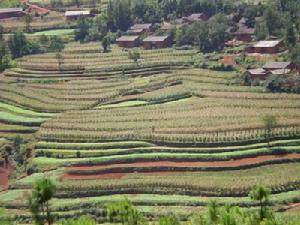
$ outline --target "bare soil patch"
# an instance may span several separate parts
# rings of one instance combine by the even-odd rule
[[[68,171],[78,171],[101,170],[105,170],[123,168],[151,168],[152,172],[140,172],[140,174],[152,174],[165,173],[160,171],[160,168],[164,167],[185,168],[235,168],[243,166],[249,166],[261,163],[268,162],[273,162],[285,160],[296,159],[300,159],[300,154],[292,153],[294,154],[278,155],[269,155],[253,157],[226,161],[202,162],[188,162],[184,161],[180,162],[166,161],[142,162],[125,163],[104,165],[86,166],[76,166],[68,167],[65,174],[64,173],[63,179],[74,179],[78,180],[83,179],[98,179],[102,178],[115,179],[119,179],[127,175],[133,173],[120,172],[110,172],[90,175],[86,175],[68,174]],[[175,173],[179,171],[167,171],[167,173]]]

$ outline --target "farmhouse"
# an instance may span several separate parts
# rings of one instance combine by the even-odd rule
[[[263,69],[264,69],[268,71],[283,70],[281,71],[285,70],[289,70],[291,71],[291,70],[295,69],[295,67],[293,63],[289,62],[270,62],[266,63],[263,67]]]
[[[209,20],[209,18],[206,14],[202,13],[196,13],[194,14],[189,15],[191,16],[186,17],[182,17],[182,19],[184,23],[188,23],[190,24],[194,22],[203,22]]]
[[[245,25],[240,25],[238,29],[234,34],[236,38],[236,40],[244,42],[251,42],[253,39],[255,33],[255,29],[253,28],[249,28]]]
[[[117,43],[119,47],[127,48],[131,48],[138,47],[139,45],[139,36],[137,35],[133,36],[129,35],[125,35],[123,36],[122,36],[116,40]]]
[[[128,29],[127,33],[133,34],[136,35],[141,35],[146,32],[150,32],[153,31],[153,25],[150,23],[146,23],[142,24],[135,24]]]
[[[91,12],[88,10],[85,10],[81,11],[66,11],[65,14],[66,19],[70,20],[74,20],[79,18],[80,17],[87,17],[91,16]]]
[[[269,41],[260,41],[253,45],[247,48],[247,52],[250,53],[268,54],[275,54],[281,51],[281,50],[284,46],[284,44],[282,40],[271,40]]]
[[[259,69],[250,69],[246,71],[246,75],[247,75],[253,80],[264,80],[272,73],[261,68],[257,68]]]
[[[0,19],[4,19],[14,17],[21,17],[25,15],[26,14],[23,10],[22,8],[3,8],[1,9],[0,7]]]
[[[40,16],[49,14],[50,12],[50,10],[45,8],[40,7],[36,5],[31,4],[27,4],[28,9],[27,7],[26,12],[30,13],[36,16]]]
[[[166,48],[171,46],[172,45],[172,41],[170,37],[171,36],[164,35],[166,36],[149,36],[143,40],[143,45],[144,49],[162,48]]]

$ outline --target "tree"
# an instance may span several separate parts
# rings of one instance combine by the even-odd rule
[[[265,187],[261,186],[255,186],[251,191],[249,194],[249,195],[252,200],[259,201],[260,208],[259,217],[261,221],[265,218],[266,218],[267,209],[266,207],[269,200],[269,197],[271,193],[271,190]]]
[[[49,206],[49,202],[54,195],[56,191],[56,187],[55,185],[50,179],[46,178],[42,178],[42,179],[36,181],[33,186],[33,190],[31,195],[28,199],[28,202],[29,208],[33,216],[33,218],[34,222],[38,225],[43,225],[45,224],[49,225],[53,224],[54,220],[54,219],[50,212]]]
[[[287,27],[286,36],[285,40],[286,39],[287,46],[289,46],[289,48],[293,48],[296,45],[297,41],[297,36],[295,32],[295,30],[293,24],[289,24]]]
[[[0,41],[3,41],[4,29],[2,25],[0,25]]]
[[[76,220],[77,219],[73,219],[63,220],[61,223],[61,225],[96,225],[95,219],[94,221],[92,218],[85,216],[83,216],[81,217],[80,218]]]
[[[277,123],[275,116],[271,115],[267,115],[262,118],[264,125],[265,133],[265,137],[267,141],[269,146],[270,146],[270,142],[271,138],[273,135],[273,129],[276,127]]]
[[[267,37],[269,33],[268,34],[268,29],[266,23],[264,22],[260,22],[262,23],[256,23],[255,26],[255,34],[256,40],[265,40]]]
[[[211,224],[212,223],[216,223],[218,220],[218,216],[219,210],[218,205],[216,201],[210,201],[208,205],[208,218]]]
[[[11,220],[9,219],[5,213],[4,209],[0,208],[0,224],[3,225],[11,225],[13,224]]]
[[[294,64],[299,68],[300,68],[300,46],[299,44],[294,47],[295,48],[290,49],[290,52],[289,57]]]
[[[127,200],[124,200],[119,202],[113,203],[107,206],[107,215],[110,222],[119,221],[124,225],[137,225],[146,224],[146,220],[142,214],[134,207],[130,201],[126,199]]]
[[[62,68],[62,66],[63,62],[64,64],[64,59],[63,55],[59,52],[57,52],[55,56],[58,64],[58,68],[60,72]]]
[[[80,0],[73,0],[73,4],[75,4],[78,9],[80,5]]]
[[[170,215],[160,217],[158,221],[158,224],[161,225],[180,225],[180,223],[177,217],[173,214],[168,214]]]
[[[49,46],[49,50],[52,51],[57,51],[59,52],[63,50],[65,46],[64,42],[61,37],[54,35],[56,36],[52,36],[49,41],[50,42]]]
[[[133,60],[136,64],[141,57],[140,53],[137,49],[133,49],[135,50],[129,51],[128,55],[129,59]]]
[[[20,57],[28,52],[26,52],[26,47],[28,43],[26,38],[23,32],[19,30],[17,30],[9,37],[8,44],[9,48],[11,53],[14,58]]]
[[[78,20],[77,25],[78,29],[75,30],[75,40],[78,41],[83,42],[88,34],[89,33],[89,29],[90,25],[88,19],[84,18],[85,17],[80,17]]]
[[[27,33],[30,32],[31,32],[31,28],[30,23],[31,23],[33,19],[31,13],[30,15],[29,13],[25,15],[25,29]]]
[[[107,34],[105,37],[103,37],[101,42],[103,49],[104,52],[107,52],[108,47],[110,46],[110,42],[111,42],[110,38]]]

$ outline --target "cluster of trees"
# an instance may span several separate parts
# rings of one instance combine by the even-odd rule
[[[274,1],[270,1],[266,4],[260,4],[256,6],[249,6],[245,13],[245,16],[250,23],[255,29],[256,39],[260,40],[264,39],[270,36],[274,36],[278,37],[285,38],[287,44],[290,48],[295,45],[297,40],[296,35],[300,28],[300,17],[299,13],[300,7],[300,2],[296,0],[278,0]],[[260,18],[256,21],[255,18]]]
[[[27,159],[30,157],[31,153],[31,149],[29,145],[23,138],[18,135],[14,137],[13,137],[11,141],[5,145],[0,148],[0,158],[2,158],[5,160],[5,164],[7,165],[9,164],[14,167],[13,173],[9,174],[11,175],[9,176],[14,178],[25,172],[26,172],[30,175],[33,171],[33,167],[30,167],[30,166]]]
[[[194,23],[189,26],[185,26],[181,28],[176,31],[175,39],[177,45],[195,45],[199,47],[200,51],[205,52],[205,53],[214,51],[222,49],[224,43],[229,37],[226,31],[230,22],[227,19],[224,14],[219,13],[214,16],[207,22],[200,22]]]
[[[299,1],[295,0],[290,0],[286,1],[282,0],[270,1],[266,4],[253,5],[227,0],[164,0],[156,1],[136,0],[109,0],[107,11],[93,19],[87,19],[81,18],[78,22],[78,29],[76,32],[76,40],[83,41],[90,41],[101,40],[110,32],[126,31],[134,22],[159,23],[163,20],[170,20],[196,12],[204,12],[208,15],[213,17],[208,23],[196,23],[191,26],[184,26],[183,28],[170,32],[175,36],[176,32],[176,43],[179,45],[198,45],[201,51],[205,52],[209,52],[221,49],[224,43],[229,37],[228,31],[229,26],[233,26],[232,22],[227,19],[226,15],[234,13],[233,21],[237,21],[243,17],[246,19],[246,24],[250,27],[255,27],[256,36],[258,40],[264,39],[270,36],[285,37],[289,46],[294,46],[296,43],[297,31],[299,31],[300,23],[299,15],[300,5]]]
[[[269,77],[266,82],[266,89],[271,92],[276,93],[286,92],[289,93],[296,93],[300,94],[300,79],[299,75],[273,75]]]
[[[24,55],[40,53],[60,51],[64,48],[64,42],[60,37],[56,36],[48,37],[43,35],[36,41],[27,39],[23,31],[19,30],[14,31],[9,37],[7,41],[4,38],[4,29],[0,24],[0,72],[7,68],[14,66],[14,62],[13,59],[24,56]]]
[[[207,0],[160,0],[156,1],[138,0],[110,0],[108,4],[108,28],[113,31],[121,30],[122,31],[126,31],[130,25],[135,21],[141,21],[149,23],[160,23],[163,19],[167,20],[174,19],[191,14],[191,13],[204,12],[209,16],[219,13],[224,13],[228,14],[234,11],[236,11],[243,7],[243,3],[238,4],[234,1],[226,0],[213,0],[215,1]]]
[[[279,221],[272,211],[269,207],[269,198],[272,190],[262,186],[255,186],[248,195],[254,202],[258,204],[258,209],[248,210],[235,206],[228,205],[220,206],[216,201],[212,201],[208,204],[208,208],[206,213],[195,214],[188,219],[185,225],[299,225],[299,221]],[[38,225],[54,225],[55,219],[51,213],[49,201],[53,198],[57,188],[55,184],[49,178],[43,178],[35,182],[31,196],[28,199],[29,208],[32,214],[33,222]],[[133,205],[129,200],[126,199],[122,201],[109,204],[106,208],[106,212],[107,218],[110,223],[120,223],[123,225],[146,225],[150,224],[146,217],[137,209]],[[97,225],[94,219],[84,216],[79,219],[69,219],[61,221],[57,224],[66,225]],[[182,224],[176,215],[172,214],[159,217],[155,223],[159,225],[178,225]],[[1,224],[9,225],[13,224],[8,219],[1,216],[2,211],[0,210],[0,220]]]

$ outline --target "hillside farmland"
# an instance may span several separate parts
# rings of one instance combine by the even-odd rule
[[[18,68],[7,69],[1,76],[0,87],[1,130],[0,137],[7,141],[17,134],[30,139],[33,151],[28,167],[35,168],[31,175],[11,181],[9,190],[0,193],[0,202],[8,211],[27,221],[31,218],[26,206],[26,199],[35,180],[45,175],[51,177],[59,188],[55,197],[51,202],[51,210],[61,218],[88,213],[98,217],[99,221],[104,221],[103,207],[105,203],[120,200],[126,197],[148,215],[159,215],[172,210],[177,211],[183,219],[194,211],[203,209],[211,199],[216,199],[222,204],[228,203],[249,208],[258,206],[246,197],[253,186],[264,185],[269,186],[274,194],[270,200],[270,204],[275,210],[300,201],[300,138],[300,94],[270,93],[261,87],[244,86],[231,84],[239,72],[221,72],[197,68],[194,64],[195,60],[201,60],[203,56],[194,49],[186,50],[178,50],[171,48],[155,50],[140,50],[141,59],[136,63],[128,58],[128,52],[113,45],[110,53],[101,53],[97,50],[99,43],[78,44],[73,42],[68,44],[62,52],[63,62],[60,69],[55,54],[51,53],[23,57],[17,60]],[[272,131],[270,142],[266,138],[266,129],[262,118],[267,116],[274,116],[277,122]]]

